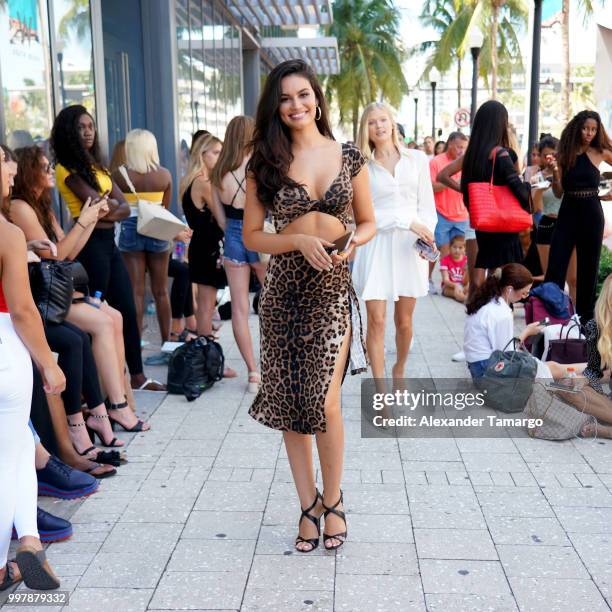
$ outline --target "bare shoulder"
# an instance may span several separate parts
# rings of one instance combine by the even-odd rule
[[[21,199],[13,199],[10,204],[11,214],[13,216],[19,216],[26,219],[32,219],[37,218],[34,209],[25,201]]]
[[[25,245],[25,236],[22,230],[17,226],[7,221],[0,221],[0,253],[11,253],[15,248],[19,248],[20,246]]]

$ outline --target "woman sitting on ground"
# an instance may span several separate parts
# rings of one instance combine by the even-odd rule
[[[27,240],[38,240],[47,238],[57,244],[57,257],[50,253],[39,252],[46,257],[71,260],[75,258],[88,240],[99,217],[98,211],[105,201],[83,206],[79,220],[67,234],[63,232],[52,210],[50,192],[54,185],[53,172],[48,160],[40,148],[33,146],[17,150],[18,170],[15,179],[15,189],[10,209],[11,220],[23,230]],[[92,336],[92,346],[96,365],[108,398],[106,403],[109,419],[127,431],[145,431],[150,427],[138,419],[129,407],[126,398],[123,320],[120,312],[103,302],[98,307],[89,303],[87,295],[88,287],[77,287],[66,321]],[[107,412],[102,405],[99,410],[92,410],[87,425],[96,432],[105,445],[112,445],[113,437],[110,424],[106,422]],[[74,444],[82,450],[87,439],[83,431]],[[69,415],[77,420],[70,424],[81,423],[82,414]],[[83,372],[84,376],[92,376],[92,372]]]
[[[464,350],[468,367],[473,379],[476,380],[484,375],[490,357],[494,350],[513,349],[509,346],[515,337],[512,304],[528,297],[533,281],[531,273],[521,264],[511,263],[504,266],[488,277],[484,284],[477,288],[467,305],[467,316],[464,329]],[[546,365],[555,379],[562,378],[568,368],[573,367],[579,375],[587,364],[560,364],[549,360]],[[522,343],[530,336],[541,333],[544,328],[536,321],[525,327],[517,339]]]

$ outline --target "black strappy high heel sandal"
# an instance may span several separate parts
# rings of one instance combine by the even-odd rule
[[[127,462],[125,455],[116,451],[97,451],[96,457],[88,457],[89,453],[97,450],[93,444],[95,444],[95,435],[93,431],[86,426],[85,422],[77,423],[75,424],[68,422],[69,427],[86,427],[88,434],[92,442],[92,446],[80,452],[73,443],[73,447],[76,453],[81,457],[85,457],[91,461],[104,464],[110,465],[117,467]],[[110,471],[108,475],[113,475]]]
[[[111,425],[112,430],[115,431],[115,425],[119,425],[125,432],[132,433],[136,433],[145,431],[149,431],[142,429],[145,423],[139,418],[137,422],[132,428],[127,428],[115,418],[111,415],[110,411],[113,410],[123,409],[128,407],[127,398],[124,402],[117,404],[112,404],[108,399],[104,401],[107,409],[108,415]]]
[[[125,445],[118,445],[117,443],[119,440],[114,436],[110,442],[105,441],[100,433],[96,430],[89,426],[87,426],[87,430],[94,444],[96,434],[100,441],[103,446],[112,448],[115,447],[122,447]],[[108,415],[97,415],[90,412],[87,417],[87,419],[92,418],[100,420],[104,419],[108,419],[110,420]],[[112,426],[112,421],[111,424],[111,429],[113,429]]]
[[[337,534],[331,535],[323,533],[323,542],[326,550],[334,550],[340,548],[345,542],[347,535],[347,529],[345,531]],[[322,501],[323,506],[325,510],[323,515],[325,519],[330,514],[336,515],[344,521],[346,527],[346,519],[344,511],[336,509],[339,504],[343,503],[343,493],[340,489],[340,498],[333,506],[329,507]],[[325,545],[328,541],[333,539],[340,540],[340,543],[332,546]]]
[[[299,535],[297,537],[294,545],[297,551],[303,553],[308,553],[313,551],[319,546],[320,530],[320,517],[316,517],[308,513],[316,506],[318,499],[322,501],[322,497],[317,488],[315,498],[312,504],[307,508],[302,510],[299,522],[298,523],[298,529],[303,519],[305,518],[311,521],[317,527],[317,537],[306,539]],[[308,549],[301,549],[296,546],[300,543],[306,543],[312,547]]]

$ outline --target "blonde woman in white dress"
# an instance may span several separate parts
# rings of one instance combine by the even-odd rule
[[[396,125],[391,109],[386,104],[374,102],[367,106],[361,119],[357,144],[368,161],[372,199],[376,219],[377,233],[372,240],[357,249],[353,270],[353,283],[358,296],[365,301],[367,313],[367,347],[374,379],[381,379],[385,377],[384,350],[385,320],[388,301],[394,301],[397,357],[391,373],[394,380],[402,379],[413,334],[413,314],[417,298],[428,295],[428,262],[421,258],[414,246],[418,237],[435,246],[433,233],[437,219],[432,186],[429,173],[429,160],[423,152],[400,147]]]

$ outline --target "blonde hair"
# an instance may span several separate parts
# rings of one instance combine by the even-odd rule
[[[366,159],[373,159],[374,144],[369,138],[369,133],[368,122],[370,114],[375,110],[381,110],[386,113],[391,123],[392,129],[392,141],[398,152],[401,152],[400,142],[399,142],[397,126],[393,111],[390,106],[383,102],[373,102],[364,108],[360,123],[357,140],[357,144]]]
[[[179,195],[181,199],[189,186],[193,181],[206,167],[204,163],[203,156],[217,144],[222,144],[222,140],[210,134],[201,137],[197,140],[194,148],[190,155],[188,167],[186,174],[182,178],[180,182]]]
[[[601,358],[601,362],[602,369],[612,367],[612,273],[604,281],[601,292],[595,306],[595,319],[599,333],[599,338],[597,344],[597,348]]]
[[[141,174],[145,174],[156,170],[160,167],[160,163],[157,142],[154,134],[147,130],[143,129],[135,129],[128,132],[125,141],[125,146],[126,166],[130,169]]]
[[[236,116],[230,121],[225,132],[224,145],[216,165],[211,173],[211,183],[221,190],[223,177],[229,172],[238,168],[242,163],[246,155],[250,152],[255,123],[252,117],[246,116]]]
[[[111,174],[118,170],[119,167],[126,164],[125,144],[125,140],[120,140],[114,146],[110,162],[109,171],[110,169]]]

